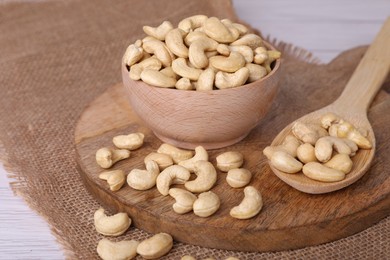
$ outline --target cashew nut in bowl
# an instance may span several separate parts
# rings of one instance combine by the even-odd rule
[[[158,163],[152,160],[150,160],[145,163],[146,165],[146,170],[135,169],[131,170],[129,174],[127,176],[127,182],[130,187],[136,190],[147,190],[155,186],[157,177],[160,173]]]
[[[125,182],[126,178],[124,172],[121,170],[112,170],[114,171],[109,171],[101,173],[99,176],[100,179],[106,180],[109,186],[111,191],[116,191],[120,189],[123,185]]]
[[[144,41],[143,44],[143,49],[147,52],[151,54],[154,54],[158,60],[160,60],[164,67],[168,67],[171,66],[172,61],[172,57],[169,50],[165,44],[165,43],[155,39],[149,39],[151,40]]]
[[[196,15],[186,18],[179,22],[178,27],[179,28],[185,32],[190,32],[190,30],[193,30],[202,26],[208,18],[207,16],[203,15]]]
[[[220,55],[212,57],[211,57],[209,61],[212,67],[218,70],[220,70],[226,72],[231,72],[229,73],[235,72],[240,69],[244,67],[246,63],[244,58],[240,53],[233,51],[232,51],[228,57],[227,57]]]
[[[142,241],[138,246],[137,249],[137,253],[146,259],[157,259],[165,255],[170,251],[173,246],[173,240],[172,236],[166,233],[159,233],[147,239]]]
[[[143,30],[146,34],[155,38],[161,41],[164,41],[167,34],[169,32],[174,28],[172,24],[168,21],[165,21],[157,27],[145,26],[143,26]]]
[[[323,182],[334,182],[343,180],[345,177],[345,173],[339,170],[328,167],[317,162],[310,162],[306,164],[305,164],[302,169],[303,173],[308,177],[315,180]]]
[[[188,47],[184,44],[184,40],[183,38],[187,33],[180,29],[179,27],[168,32],[165,38],[165,42],[170,51],[177,56],[183,58],[188,58]]]
[[[260,193],[257,189],[252,186],[247,186],[244,190],[244,194],[245,196],[241,203],[237,206],[231,209],[230,214],[233,217],[239,219],[247,219],[251,218],[255,216],[261,211],[263,204],[262,197]]]
[[[116,147],[122,149],[134,150],[140,148],[143,144],[144,138],[144,134],[142,133],[132,133],[128,135],[122,135],[116,136],[113,138],[113,142]]]
[[[136,44],[132,44],[130,45],[129,45],[123,57],[123,61],[126,65],[131,66],[140,60],[143,56],[143,51],[142,47],[138,46],[134,45]]]
[[[350,155],[355,152],[351,149],[351,148],[343,139],[335,137],[329,136],[324,136],[326,137],[322,137],[316,142],[315,147],[315,154],[318,161],[323,162],[327,162],[332,156],[333,150],[337,151],[337,153],[341,153],[345,154]]]
[[[341,119],[340,117],[333,113],[330,112],[325,114],[321,117],[321,124],[323,128],[328,129],[331,125],[339,123]]]
[[[119,161],[130,157],[130,151],[125,149],[117,150],[104,147],[105,148],[100,148],[96,153],[95,157],[98,165],[103,168],[109,168],[114,164]]]
[[[217,164],[217,168],[223,172],[227,172],[231,169],[238,168],[242,166],[244,161],[244,158],[242,154],[238,152],[234,151],[228,151],[217,156],[216,158]]]
[[[243,35],[247,33],[248,32],[248,28],[242,24],[238,23],[233,23],[231,20],[227,19],[222,19],[221,22],[226,25],[231,25],[235,27],[239,32],[240,35]]]
[[[105,238],[101,239],[103,240],[100,240],[97,246],[97,252],[100,257],[104,260],[126,260],[133,259],[137,254],[137,248],[139,244],[139,242],[135,240],[125,240],[117,242],[113,242]]]
[[[216,50],[218,46],[218,42],[214,41],[214,40],[207,37],[201,37],[193,41],[189,47],[189,60],[190,62],[194,67],[199,69],[204,68],[208,66],[209,62],[208,58],[205,53],[207,51],[212,51]]]
[[[186,59],[182,58],[176,58],[172,63],[172,68],[174,72],[182,77],[187,78],[191,80],[195,80],[196,81],[199,77],[202,71],[201,69],[193,68],[188,66]]]
[[[268,53],[266,48],[264,47],[257,47],[254,51],[254,63],[259,64],[263,64],[268,58]]]
[[[209,190],[213,187],[217,180],[217,175],[216,171],[214,167],[211,162],[205,161],[196,161],[194,165],[194,170],[197,177],[195,180],[185,182],[184,186],[188,190],[195,193],[204,192]]]
[[[247,82],[250,83],[258,80],[266,76],[267,75],[267,71],[266,70],[263,66],[251,63],[247,63],[245,66],[249,71],[249,76]]]
[[[145,165],[146,165],[148,161],[154,161],[158,164],[160,171],[161,171],[170,166],[173,165],[173,161],[171,157],[167,154],[152,152],[145,157],[144,160]]]
[[[230,44],[231,46],[244,45],[248,46],[253,50],[254,50],[258,47],[262,47],[263,43],[263,41],[261,37],[255,34],[246,34],[237,40],[233,42]]]
[[[182,78],[181,78],[177,81],[175,85],[176,89],[183,90],[190,90],[194,89],[194,87],[190,80],[190,79],[184,77]]]
[[[317,159],[315,155],[315,151],[314,146],[309,143],[304,143],[297,148],[297,156],[299,160],[303,163],[313,162],[317,161]]]
[[[350,123],[343,120],[340,120],[340,122],[336,124],[332,124],[329,128],[329,134],[332,136],[343,138],[347,138],[347,139],[352,141],[357,144],[358,147],[364,149],[368,149],[372,148],[372,145],[370,141],[360,133],[358,129],[357,129]]]
[[[177,201],[173,204],[173,208],[176,213],[180,214],[184,214],[188,212],[192,211],[194,202],[197,198],[195,195],[188,191],[183,189],[175,188],[171,188],[169,191],[169,195],[175,199]]]
[[[273,62],[281,57],[281,52],[272,50],[267,50],[268,58],[262,65],[266,68],[268,74],[269,73],[270,73],[272,69],[271,66],[272,62]]]
[[[209,192],[204,192],[200,194],[199,193],[198,199],[194,202],[193,207],[194,214],[201,217],[208,217],[212,215],[219,209],[220,205],[220,200],[218,196],[214,193],[211,191],[207,191]]]
[[[185,150],[181,149],[169,144],[165,143],[158,148],[157,153],[161,153],[170,155],[175,163],[179,163],[181,161],[189,159],[193,157],[193,152],[189,150]]]
[[[248,63],[252,63],[254,58],[254,54],[252,49],[248,46],[244,45],[238,45],[236,46],[230,46],[228,47],[230,51],[234,51],[240,53],[244,58],[247,64]]]
[[[295,122],[293,126],[292,127],[292,131],[295,136],[299,139],[305,143],[308,143],[314,145],[320,137],[328,136],[328,132],[323,128],[319,125],[299,122]]]
[[[169,77],[174,78],[176,80],[178,80],[180,78],[179,75],[178,75],[173,71],[172,67],[166,67],[162,69],[161,68],[160,72],[165,75]]]
[[[226,180],[229,185],[234,188],[240,188],[246,186],[250,181],[252,177],[252,175],[250,171],[246,169],[242,168],[237,168],[235,169],[231,169],[229,170],[227,175]]]
[[[281,150],[276,150],[272,155],[270,159],[270,162],[272,166],[281,171],[288,173],[296,173],[302,170],[302,163],[295,159],[295,158],[285,151]]]
[[[350,158],[347,154],[335,154],[330,160],[324,164],[324,166],[341,171],[347,174],[351,171],[353,164],[352,160]]]
[[[128,229],[131,224],[131,220],[126,213],[118,213],[114,215],[110,216],[108,216],[104,213],[104,209],[100,208],[95,212],[94,217],[94,224],[97,231],[99,233],[103,235],[110,236],[118,236],[122,234]]]
[[[188,46],[189,46],[196,40],[202,38],[209,38],[204,32],[196,31],[192,31],[187,34],[187,35],[184,39],[185,44]]]
[[[219,18],[213,17],[209,17],[205,22],[203,26],[204,30],[204,31],[207,35],[208,36],[218,42],[223,43],[229,43],[233,42],[238,38],[240,34],[238,30],[232,26],[227,26],[218,19]]]
[[[220,71],[216,73],[215,82],[215,86],[219,89],[224,89],[236,87],[243,85],[247,80],[249,76],[249,72],[248,68],[244,67],[240,69],[233,73],[229,73]]]
[[[144,69],[141,74],[141,78],[145,83],[158,87],[166,88],[175,87],[176,82],[178,82],[174,78],[167,76],[159,71],[154,70],[150,69]]]
[[[169,189],[171,184],[183,184],[190,179],[190,172],[185,168],[179,165],[172,165],[167,168],[160,173],[157,178],[156,181],[157,190],[164,196],[167,196],[169,193]]]
[[[208,154],[206,149],[205,149],[201,146],[197,146],[195,149],[195,154],[192,158],[182,161],[181,161],[177,164],[186,168],[191,172],[194,172],[195,170],[195,163],[202,160],[204,161],[208,161]]]
[[[210,68],[207,68],[201,73],[198,79],[196,89],[198,91],[205,91],[212,90],[214,85],[215,74],[214,69]]]
[[[131,66],[130,69],[129,73],[129,77],[134,80],[140,80],[141,78],[141,74],[144,69],[152,69],[157,71],[161,69],[162,64],[157,58],[153,56],[154,57],[150,57],[138,63]]]
[[[228,45],[224,44],[218,44],[217,48],[217,52],[222,55],[227,56],[229,56],[231,51],[230,50]]]

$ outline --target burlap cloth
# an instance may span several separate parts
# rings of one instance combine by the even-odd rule
[[[102,93],[108,87],[121,81],[120,72],[120,59],[127,45],[142,35],[142,25],[148,24],[152,25],[164,20],[169,20],[176,24],[180,19],[190,15],[199,13],[236,19],[232,5],[228,0],[200,1],[182,1],[178,0],[162,1],[111,1],[90,0],[86,1],[61,1],[30,3],[13,3],[0,5],[0,105],[0,124],[1,156],[4,164],[12,180],[12,187],[16,194],[22,196],[31,207],[45,218],[69,259],[98,259],[96,252],[97,241],[102,238],[95,230],[93,224],[93,213],[99,206],[84,187],[77,171],[73,143],[75,124],[85,106]],[[200,259],[207,257],[223,259],[229,256],[236,256],[243,259],[384,259],[390,256],[390,218],[388,217],[372,227],[353,236],[323,245],[290,251],[263,253],[244,253],[210,249],[177,243],[166,259],[177,259],[186,254],[190,254]],[[285,52],[286,66],[298,66],[303,61],[297,57],[307,56],[306,52],[295,52],[297,56],[289,55],[294,50],[285,45],[279,45]],[[132,227],[123,238],[143,239],[149,234]]]

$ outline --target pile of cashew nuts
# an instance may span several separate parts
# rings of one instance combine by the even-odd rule
[[[352,169],[353,163],[351,159],[359,149],[369,149],[373,147],[370,141],[366,138],[367,132],[361,129],[358,129],[350,123],[344,120],[334,113],[327,113],[321,117],[319,124],[308,124],[300,122],[295,122],[292,128],[293,135],[288,135],[282,144],[277,146],[268,146],[263,151],[264,155],[269,159],[271,165],[282,172],[293,174],[302,171],[304,175],[311,179],[322,182],[335,182],[343,180]]]
[[[141,40],[137,40],[134,44],[129,45],[123,57],[123,61],[129,69],[129,77],[133,80],[141,80],[150,85],[165,88],[174,88],[184,90],[196,90],[203,91],[207,90],[233,88],[256,81],[266,76],[271,70],[271,63],[280,57],[281,53],[273,50],[267,50],[261,37],[248,31],[244,25],[225,19],[220,20],[215,17],[208,17],[204,15],[196,15],[184,19],[178,23],[178,28],[174,28],[168,20],[156,27],[144,26],[143,29],[147,36]]]
[[[248,219],[254,217],[261,211],[263,204],[262,197],[259,191],[253,186],[247,186],[253,177],[250,171],[241,167],[245,161],[242,154],[236,151],[228,151],[218,155],[216,159],[216,167],[210,162],[207,150],[200,146],[196,147],[194,151],[181,149],[164,142],[156,151],[149,154],[144,158],[145,169],[132,169],[126,176],[123,170],[110,170],[100,173],[99,178],[106,181],[111,191],[118,191],[126,182],[130,188],[140,191],[145,191],[155,187],[162,196],[171,196],[175,201],[172,206],[173,211],[179,214],[185,214],[191,212],[200,217],[209,217],[218,211],[220,204],[220,197],[211,190],[215,185],[218,177],[216,168],[223,172],[227,172],[226,181],[232,188],[244,188],[244,197],[240,204],[230,209],[230,215],[237,219]],[[173,245],[172,237],[165,233],[160,233],[140,243],[134,240],[128,241],[114,242],[104,239],[99,242],[97,252],[102,259],[131,259],[138,254],[147,259],[155,259],[168,253]],[[112,167],[116,162],[130,157],[130,153],[143,145],[145,135],[141,133],[130,133],[132,134],[115,136],[113,142],[117,149],[106,147],[98,149],[95,155],[96,162],[102,168],[107,169]],[[94,215],[95,228],[101,234],[108,236],[118,236],[124,233],[130,226],[131,220],[126,213],[120,213],[107,217],[101,207]],[[183,188],[170,186],[175,185],[183,185]],[[192,173],[197,177],[191,178]],[[126,254],[126,258],[120,258]]]

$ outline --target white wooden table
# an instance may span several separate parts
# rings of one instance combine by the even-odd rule
[[[265,34],[306,49],[310,51],[323,62],[328,62],[343,51],[356,46],[369,44],[379,30],[386,17],[390,15],[390,0],[373,0],[369,1],[359,0],[280,0],[276,1],[264,0],[233,0],[238,16],[256,28],[260,29]],[[9,186],[9,181],[6,177],[6,172],[0,165],[0,259],[48,259],[52,260],[64,258],[61,248],[56,242],[45,221],[26,206],[21,198],[14,196]],[[0,4],[8,1],[0,0]]]

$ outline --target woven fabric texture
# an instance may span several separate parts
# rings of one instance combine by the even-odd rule
[[[86,106],[109,87],[121,81],[120,68],[121,57],[127,45],[143,36],[142,25],[155,25],[164,20],[168,20],[175,24],[183,18],[191,15],[200,13],[237,20],[231,2],[227,0],[196,0],[182,1],[178,0],[128,1],[76,0],[30,3],[12,3],[0,5],[0,119],[1,157],[12,181],[12,188],[19,195],[23,197],[30,206],[47,220],[58,241],[63,246],[67,259],[97,259],[96,248],[97,242],[103,237],[95,231],[93,223],[93,214],[99,205],[85,188],[77,171],[73,141],[76,122]],[[390,219],[386,218],[372,227],[353,236],[326,244],[297,250],[265,253],[246,253],[204,248],[175,242],[174,247],[166,259],[177,259],[186,254],[190,254],[199,259],[210,257],[222,259],[232,255],[243,259],[371,259],[384,259],[390,255]],[[129,238],[140,240],[150,236],[146,232],[132,227],[125,235],[117,239]],[[297,66],[304,61],[286,53],[286,66]],[[293,53],[294,49],[284,45],[285,49]],[[306,52],[300,52],[300,56],[305,56]]]

